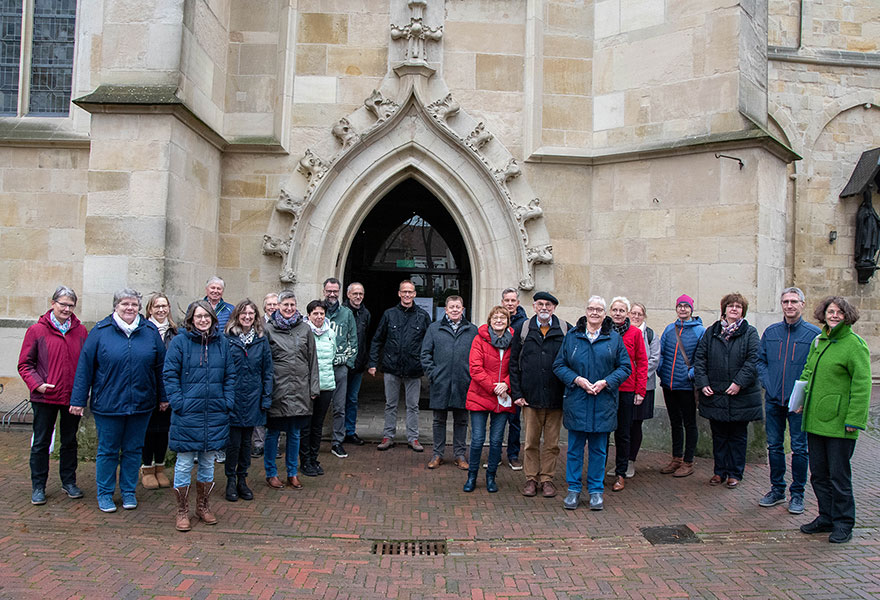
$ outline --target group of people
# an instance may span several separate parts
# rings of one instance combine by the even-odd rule
[[[765,418],[772,488],[758,503],[767,508],[786,501],[784,434],[788,422],[793,452],[789,512],[801,514],[808,464],[820,516],[800,529],[806,533],[829,532],[832,543],[850,540],[855,514],[849,463],[859,431],[866,426],[871,383],[868,345],[850,329],[859,312],[841,296],[820,302],[814,314],[822,329],[803,320],[804,296],[799,288],[787,288],[781,295],[784,320],[767,328],[762,337],[745,319],[749,302],[738,292],[721,298],[721,318],[705,329],[688,294],[677,298],[675,319],[659,336],[646,325],[647,307],[621,296],[610,301],[593,295],[574,327],[554,314],[559,300],[546,290],[533,295],[534,317],[525,314],[516,289],[509,288],[479,327],[466,319],[462,297],[447,296],[444,316],[434,322],[416,303],[416,286],[407,279],[398,286],[399,303],[384,312],[368,344],[370,313],[363,304],[364,286],[355,282],[346,287],[347,302],[340,303],[341,282],[330,277],[323,284],[324,299],[309,302],[303,317],[291,290],[265,296],[262,314],[249,298],[233,306],[223,300],[224,282],[214,277],[206,284],[206,296],[189,304],[182,328],[175,325],[168,296],[154,293],[141,316],[141,295],[128,288],[114,294],[113,312],[87,333],[75,315],[76,293],[63,285],[54,292],[51,309],[26,333],[18,365],[34,406],[34,435],[31,452],[32,503],[45,504],[49,445],[60,413],[60,471],[63,489],[71,499],[84,496],[76,484],[76,431],[88,399],[98,432],[96,476],[99,509],[114,512],[117,474],[123,509],[135,509],[139,467],[144,488],[172,487],[177,504],[176,529],[190,530],[189,501],[192,471],[197,462],[195,518],[209,524],[218,522],[209,505],[218,451],[225,452],[226,500],[254,499],[246,480],[252,456],[262,455],[268,487],[302,489],[299,475],[319,476],[325,473],[318,458],[325,416],[332,411],[331,453],[340,459],[348,456],[343,444],[364,445],[356,431],[357,399],[363,374],[384,374],[385,422],[379,451],[395,446],[398,403],[403,389],[407,445],[415,452],[425,451],[419,440],[418,405],[422,375],[428,378],[433,419],[433,450],[427,469],[438,469],[445,461],[447,415],[453,416],[453,465],[467,473],[463,491],[475,491],[488,428],[487,492],[497,492],[505,429],[509,430],[507,457],[510,468],[524,471],[523,496],[555,497],[561,427],[568,431],[564,509],[575,510],[581,502],[585,449],[589,508],[602,511],[610,433],[615,441],[611,491],[621,492],[634,475],[644,420],[652,418],[658,377],[671,423],[672,458],[659,472],[677,477],[693,475],[698,413],[711,423],[715,471],[708,485],[737,488],[744,475],[749,423]],[[286,481],[280,477],[277,463],[280,434],[285,433]],[[172,483],[163,472],[167,448],[177,453]],[[520,421],[525,430],[520,463]]]

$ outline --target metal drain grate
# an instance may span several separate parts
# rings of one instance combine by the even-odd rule
[[[701,543],[701,540],[696,536],[695,532],[685,525],[672,525],[670,526],[661,526],[640,528],[641,533],[652,545],[667,544]]]
[[[423,555],[428,556],[447,555],[447,546],[445,541],[437,540],[405,540],[389,541],[373,541],[372,546],[371,553],[378,555],[403,555],[416,556]]]

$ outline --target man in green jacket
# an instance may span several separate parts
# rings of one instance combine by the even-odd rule
[[[338,279],[331,277],[324,281],[323,290],[326,307],[326,315],[331,328],[335,331],[337,349],[334,361],[334,373],[336,385],[331,402],[333,423],[331,450],[332,454],[339,458],[345,458],[349,456],[342,445],[345,434],[345,405],[346,401],[348,373],[350,369],[354,367],[358,349],[357,329],[354,315],[350,309],[340,304],[339,297],[341,284]]]

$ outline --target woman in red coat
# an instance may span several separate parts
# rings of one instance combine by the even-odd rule
[[[509,312],[501,306],[495,306],[490,310],[486,325],[481,325],[472,343],[469,359],[469,367],[471,379],[466,398],[466,406],[471,418],[471,440],[468,478],[463,488],[466,493],[474,491],[483,446],[486,436],[486,425],[491,413],[489,458],[486,479],[487,491],[491,493],[497,492],[496,474],[500,459],[504,431],[509,415],[515,411],[509,392],[509,353],[512,337]]]
[[[49,469],[49,449],[56,422],[60,414],[60,453],[59,470],[63,489],[69,498],[82,498],[83,494],[76,484],[77,452],[77,433],[80,417],[69,412],[70,401],[79,355],[88,334],[85,328],[73,313],[77,303],[76,292],[65,286],[59,286],[53,295],[51,309],[26,331],[18,363],[18,371],[30,391],[33,410],[33,440],[30,457],[32,484],[32,504],[41,505],[46,503],[46,487]]]

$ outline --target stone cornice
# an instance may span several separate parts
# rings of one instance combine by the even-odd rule
[[[768,46],[768,60],[828,66],[867,68],[880,69],[880,53],[867,53],[838,50],[814,50],[807,54],[801,50],[794,48],[775,46]]]
[[[37,147],[86,149],[90,148],[90,140],[87,135],[74,131],[69,125],[69,119],[58,119],[6,117],[0,119],[0,147]]]
[[[74,104],[92,114],[167,114],[173,116],[222,152],[288,154],[277,140],[265,138],[227,140],[201,119],[177,96],[175,86],[148,86],[102,85],[90,94],[73,100]]]

